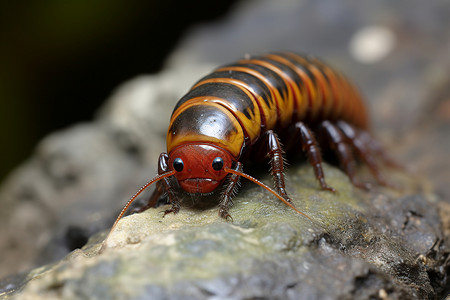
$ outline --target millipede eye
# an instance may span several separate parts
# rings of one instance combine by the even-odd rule
[[[178,172],[182,171],[184,167],[184,164],[181,158],[175,158],[173,162],[173,168]]]
[[[221,157],[217,157],[213,160],[212,165],[212,166],[214,170],[219,171],[223,168],[224,164],[224,162],[222,158]]]

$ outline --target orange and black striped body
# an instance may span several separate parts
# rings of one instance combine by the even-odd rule
[[[373,139],[367,138],[368,116],[362,100],[355,88],[342,74],[315,58],[291,53],[274,53],[262,56],[247,58],[231,64],[220,67],[197,82],[187,94],[179,100],[173,111],[167,135],[167,154],[163,153],[160,158],[159,174],[171,171],[175,172],[173,176],[184,191],[193,194],[203,195],[212,193],[229,177],[231,182],[222,196],[220,215],[224,217],[228,215],[226,211],[239,176],[228,170],[242,173],[242,161],[247,159],[251,150],[257,146],[265,145],[271,161],[276,190],[285,200],[291,201],[285,190],[284,170],[281,144],[277,133],[287,137],[291,131],[301,141],[301,149],[306,152],[322,189],[335,191],[325,183],[321,162],[321,154],[313,133],[326,137],[327,145],[334,148],[342,167],[355,185],[365,187],[357,181],[354,175],[354,152],[367,163],[379,182],[384,182],[372,158],[375,152],[379,153]],[[157,189],[160,193],[164,190],[169,191],[169,200],[173,205],[172,212],[178,211],[179,207],[173,193],[173,181],[164,178]]]
[[[379,171],[375,157],[392,166],[399,166],[388,157],[379,144],[368,132],[368,116],[361,98],[350,82],[340,73],[317,59],[292,53],[281,53],[243,59],[233,64],[222,66],[196,83],[192,88],[177,104],[172,115],[167,135],[167,152],[160,155],[157,175],[133,195],[114,223],[111,233],[132,202],[150,185],[157,182],[157,186],[146,206],[142,207],[139,211],[155,206],[161,195],[166,194],[171,207],[165,213],[177,213],[180,208],[180,190],[196,196],[215,195],[215,191],[220,190],[219,215],[226,219],[231,218],[228,211],[240,177],[250,180],[264,188],[297,212],[308,218],[312,219],[295,208],[285,189],[283,150],[277,134],[284,137],[289,149],[302,149],[306,154],[322,189],[334,192],[333,188],[327,185],[322,167],[322,158],[315,135],[320,136],[321,147],[328,147],[334,151],[341,166],[354,185],[368,189],[368,184],[359,183],[355,175],[355,155],[368,166],[379,183],[388,185]],[[261,151],[270,158],[271,170],[275,185],[275,191],[255,178],[243,172],[243,165],[246,160],[253,159],[252,155]]]
[[[241,154],[257,141],[265,130],[282,130],[298,121],[314,124],[324,120],[334,121],[343,120],[359,128],[366,129],[368,125],[366,110],[358,93],[353,87],[341,74],[314,58],[310,58],[291,53],[282,53],[241,60],[234,64],[221,67],[203,78],[178,102],[173,112],[167,136],[167,149],[168,153],[178,146],[188,143],[206,143],[216,145],[229,152],[235,160],[239,160]]]

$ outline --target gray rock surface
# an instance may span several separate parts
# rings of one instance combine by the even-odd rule
[[[168,60],[166,70],[159,75],[138,77],[119,88],[105,104],[94,122],[79,125],[51,135],[42,141],[29,161],[16,170],[0,188],[0,277],[16,273],[0,282],[0,296],[24,299],[77,299],[81,298],[104,299],[188,298],[213,299],[271,298],[286,299],[366,299],[371,297],[385,299],[418,299],[444,297],[448,292],[450,216],[450,190],[448,183],[450,164],[448,160],[450,122],[449,93],[450,38],[447,32],[450,6],[440,1],[391,2],[386,0],[368,3],[341,1],[283,1],[243,1],[227,19],[192,31]],[[368,99],[376,130],[393,154],[413,170],[408,175],[387,170],[389,177],[405,186],[401,192],[381,188],[366,194],[352,188],[340,171],[330,166],[326,168],[327,179],[340,191],[337,195],[319,191],[309,166],[293,163],[289,171],[289,187],[298,207],[320,223],[316,225],[297,215],[259,188],[244,184],[231,212],[235,222],[229,224],[218,218],[216,209],[201,210],[183,209],[179,215],[162,217],[158,209],[124,218],[103,254],[97,255],[98,243],[105,234],[95,236],[85,248],[70,253],[61,261],[27,272],[31,267],[59,259],[96,232],[109,226],[125,200],[156,171],[157,156],[163,150],[166,126],[174,103],[195,81],[217,64],[233,61],[245,54],[284,49],[314,53],[342,70],[357,83]],[[387,53],[371,63],[359,60],[356,54],[368,48],[353,46],[358,33],[372,24],[389,31],[394,38]],[[269,181],[264,170],[254,175]],[[369,178],[362,168],[361,176]]]
[[[444,249],[441,223],[436,208],[430,207],[427,199],[419,195],[401,195],[397,192],[382,190],[372,193],[373,200],[352,187],[341,171],[330,167],[326,168],[329,182],[339,190],[339,195],[318,191],[310,168],[304,166],[289,170],[288,177],[294,189],[296,206],[313,218],[313,222],[295,212],[259,188],[246,184],[230,212],[234,220],[231,224],[217,217],[217,208],[202,210],[183,208],[179,214],[162,217],[162,207],[124,218],[108,240],[106,250],[98,255],[103,235],[94,237],[84,249],[74,251],[62,261],[30,273],[20,294],[23,299],[50,299],[54,298],[75,299],[252,299],[256,298],[275,299],[297,299],[301,296],[307,299],[366,299],[373,297],[396,299],[428,299],[437,294],[432,284],[440,284],[430,274],[443,279],[447,276],[440,260],[449,254]],[[406,180],[400,174],[397,180]],[[271,180],[265,175],[265,181]]]

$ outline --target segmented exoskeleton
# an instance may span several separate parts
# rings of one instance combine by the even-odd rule
[[[362,100],[356,89],[342,74],[315,58],[286,52],[246,58],[234,63],[220,67],[197,82],[187,94],[179,100],[173,111],[167,135],[167,153],[160,154],[158,175],[133,196],[118,218],[116,224],[130,204],[142,190],[154,182],[159,182],[148,206],[152,206],[160,195],[165,192],[172,207],[164,213],[177,213],[180,208],[180,201],[174,192],[178,187],[188,194],[203,195],[213,193],[219,186],[227,184],[218,197],[219,215],[224,218],[230,218],[228,211],[239,177],[244,177],[261,185],[293,208],[292,202],[285,189],[283,151],[298,151],[302,149],[307,155],[322,189],[334,191],[325,181],[321,155],[315,135],[321,136],[322,147],[329,147],[334,151],[342,168],[354,184],[361,187],[368,187],[358,181],[355,175],[355,163],[354,154],[366,163],[378,181],[385,185],[374,158],[379,157],[385,163],[393,164],[368,132],[368,116]],[[243,173],[243,162],[260,157],[262,153],[270,158],[271,171],[275,184],[275,192],[249,175]],[[279,136],[287,148],[282,149]]]

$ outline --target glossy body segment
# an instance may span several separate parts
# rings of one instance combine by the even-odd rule
[[[294,97],[294,115],[296,120],[303,120],[305,116],[308,111],[309,103],[314,96],[310,95],[312,90],[314,89],[313,84],[305,71],[301,69],[286,57],[282,55],[276,54],[269,54],[265,56],[271,60],[279,63],[285,66],[285,70],[288,70],[285,75],[289,75],[290,79],[288,79],[290,88],[293,89]]]
[[[320,81],[321,79],[320,74],[315,67],[308,62],[306,58],[292,53],[284,53],[283,58],[289,61],[294,67],[294,69],[302,80],[306,88],[307,102],[308,104],[306,113],[299,121],[305,120],[306,121],[313,121],[317,120],[320,116],[319,112],[323,102],[324,95],[323,90],[319,87],[321,86]],[[302,114],[301,110],[299,113]]]
[[[244,146],[244,133],[242,128],[235,116],[225,107],[217,103],[205,101],[205,96],[180,106],[175,112],[172,117],[172,121],[169,128],[167,136],[167,150],[169,154],[172,150],[178,146],[191,143],[204,143],[216,145],[228,151],[235,157],[239,157]]]
[[[259,57],[253,57],[241,60],[234,64],[223,66],[198,81],[188,93],[179,101],[174,109],[167,137],[167,149],[169,153],[174,148],[184,143],[201,142],[216,144],[232,154],[236,159],[262,136],[263,131],[286,128],[299,121],[311,124],[317,124],[324,120],[335,121],[342,120],[364,129],[368,126],[367,113],[357,91],[341,74],[315,58],[302,56],[289,52],[285,53],[274,53]],[[212,110],[211,105],[215,107],[212,115]]]
[[[217,71],[242,72],[254,77],[260,82],[265,89],[269,91],[269,97],[263,97],[264,103],[258,103],[264,116],[265,124],[266,129],[274,129],[280,121],[281,115],[282,115],[278,107],[278,102],[282,101],[282,96],[286,87],[282,85],[283,81],[273,72],[271,70],[253,65],[243,64],[236,64],[219,68]]]
[[[232,112],[241,126],[247,139],[254,141],[259,138],[263,124],[259,106],[254,96],[246,87],[242,82],[231,78],[211,78],[209,79],[205,79],[195,85],[189,94],[192,93],[196,95],[193,97],[212,96],[207,101],[218,103],[227,108],[231,112]],[[212,97],[216,97],[216,99],[211,99]]]
[[[242,60],[237,63],[239,63],[251,66],[256,69],[264,70],[264,72],[268,72],[266,76],[271,76],[273,79],[275,90],[279,91],[280,97],[276,97],[276,105],[278,120],[278,124],[282,127],[287,127],[292,121],[294,110],[294,104],[295,102],[294,95],[299,95],[297,86],[291,82],[290,77],[286,75],[285,71],[276,62],[272,61],[272,62],[262,59],[254,58],[256,59],[248,59]],[[294,88],[297,93],[293,92]]]
[[[255,100],[261,115],[261,125],[262,129],[268,128],[272,128],[275,126],[277,119],[273,93],[266,85],[263,81],[253,74],[251,69],[240,67],[224,67],[206,76],[196,84],[195,83],[194,88],[206,81],[212,80],[230,82],[241,87],[249,92]]]

